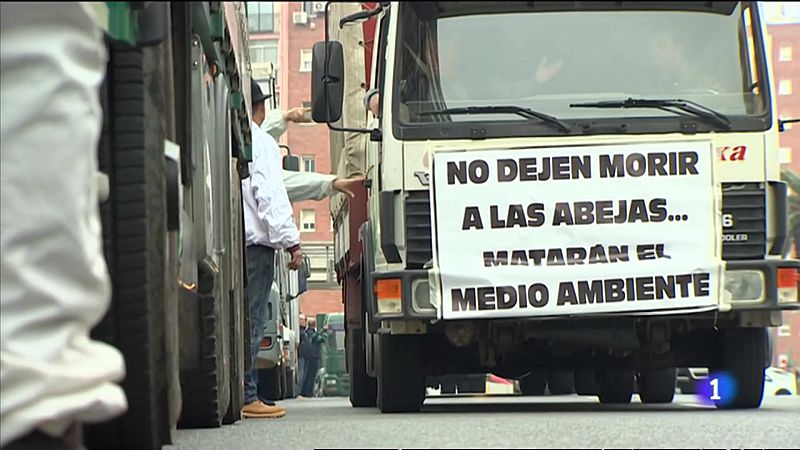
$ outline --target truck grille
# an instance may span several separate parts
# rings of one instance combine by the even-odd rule
[[[727,214],[732,221],[732,225],[723,229],[722,253],[724,260],[763,259],[766,252],[766,191],[761,183],[723,183],[722,206],[723,219]],[[432,258],[432,246],[430,208],[428,191],[412,191],[407,193],[406,202],[406,264],[408,269],[419,269]]]
[[[722,249],[723,259],[730,260],[753,259],[763,259],[766,252],[766,192],[764,186],[759,183],[723,183],[722,190],[723,238]]]
[[[421,269],[432,257],[432,252],[431,219],[429,195],[427,191],[409,191],[405,201],[405,220],[406,250],[407,254],[406,259],[406,265],[408,269]]]

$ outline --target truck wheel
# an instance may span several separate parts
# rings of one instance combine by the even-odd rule
[[[626,369],[604,369],[599,372],[599,392],[598,396],[601,403],[606,404],[627,404],[631,402],[632,397],[634,390],[634,371]]]
[[[232,240],[231,244],[232,279],[230,297],[231,304],[230,313],[231,328],[230,337],[230,359],[231,363],[230,382],[230,402],[228,410],[223,418],[223,424],[232,424],[242,419],[241,412],[244,405],[244,387],[245,367],[247,342],[249,342],[249,333],[244,332],[250,328],[246,316],[250,313],[245,301],[244,262],[245,253],[244,234],[244,219],[242,211],[241,186],[235,158],[231,165],[232,196],[231,203],[233,212],[232,217]]]
[[[457,386],[454,380],[451,377],[447,376],[442,379],[440,386],[440,395],[452,395],[456,393]]]
[[[471,374],[458,378],[457,384],[459,393],[467,393],[478,394],[486,392],[486,374]]]
[[[525,396],[543,396],[545,393],[547,382],[547,372],[543,370],[533,370],[527,375],[519,380],[519,383],[521,394]]]
[[[366,367],[366,359],[364,338],[366,333],[365,328],[359,329],[349,328],[346,332],[346,348],[347,366],[349,370],[350,381],[349,388],[349,396],[352,407],[372,407],[376,406],[377,393],[377,380],[367,374]]]
[[[230,320],[229,301],[216,285],[219,281],[219,274],[215,274],[212,269],[201,263],[198,268],[199,287],[198,292],[199,323],[191,329],[184,323],[182,338],[198,340],[199,360],[199,367],[181,368],[181,380],[183,404],[179,428],[200,428],[221,426],[223,417],[226,413],[230,404],[230,351],[228,339],[231,333],[225,333]]]
[[[574,393],[574,376],[573,371],[567,370],[547,370],[547,381],[549,390],[551,395],[568,395]]]
[[[88,448],[156,449],[169,442],[174,422],[170,421],[169,399],[179,385],[170,381],[178,378],[177,369],[177,355],[167,351],[174,336],[166,331],[177,323],[166,324],[170,308],[178,301],[168,295],[176,291],[166,286],[167,274],[177,273],[177,269],[168,266],[167,247],[165,161],[164,150],[164,100],[160,61],[161,46],[138,49],[116,43],[109,45],[109,62],[107,76],[101,92],[104,114],[103,128],[98,156],[100,170],[109,175],[110,193],[108,201],[101,205],[104,251],[113,286],[111,302],[106,315],[91,333],[94,338],[115,346],[124,356],[127,374],[121,383],[129,403],[128,411],[120,417],[105,423],[85,427],[85,441]]]
[[[651,404],[664,404],[672,402],[674,397],[677,379],[677,370],[673,368],[666,369],[644,370],[638,372],[638,391],[642,403]]]
[[[726,374],[731,377],[734,385],[730,392],[720,392],[721,399],[715,402],[717,409],[750,409],[760,407],[763,398],[764,388],[766,354],[768,345],[767,330],[763,328],[742,328],[728,331],[723,337],[721,363],[714,372]]]
[[[599,390],[596,371],[592,369],[580,369],[574,371],[574,382],[575,392],[579,395],[583,396],[592,395],[598,395]]]
[[[378,339],[377,357],[378,361],[377,402],[378,409],[383,413],[416,412],[420,410],[425,398],[425,376],[423,362],[424,341],[420,335],[399,335],[379,334]]]

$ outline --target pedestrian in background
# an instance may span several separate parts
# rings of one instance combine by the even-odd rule
[[[327,339],[327,333],[323,332],[318,332],[316,328],[316,320],[313,318],[308,318],[308,327],[306,331],[307,347],[305,355],[306,359],[304,373],[305,374],[301,388],[301,395],[304,397],[314,397],[314,386],[316,377],[319,367],[321,352],[321,346]]]

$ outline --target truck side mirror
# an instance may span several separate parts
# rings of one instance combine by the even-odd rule
[[[298,172],[300,171],[300,158],[296,156],[291,154],[289,147],[285,145],[281,145],[278,147],[285,149],[288,153],[283,157],[282,164],[284,170]]]
[[[786,124],[789,124],[796,123],[800,122],[800,119],[796,118],[792,118],[794,119],[779,119],[778,122],[778,126],[779,132],[783,132],[787,130]]]
[[[342,112],[344,85],[344,72],[343,49],[342,44],[337,41],[328,41],[326,50],[326,42],[318,42],[314,44],[312,51],[312,84],[311,88],[312,100],[312,119],[318,123],[331,123],[336,122],[341,118]]]

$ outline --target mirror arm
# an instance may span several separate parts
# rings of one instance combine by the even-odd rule
[[[380,141],[382,135],[379,129],[368,129],[354,128],[338,127],[332,124],[330,120],[330,109],[328,106],[329,97],[328,82],[330,78],[328,74],[329,70],[330,57],[329,46],[330,39],[329,32],[329,28],[330,8],[333,1],[327,1],[325,8],[325,17],[324,21],[325,31],[325,51],[324,72],[323,76],[324,82],[323,84],[325,104],[328,119],[326,123],[329,129],[335,131],[362,133],[369,133],[372,140],[376,140]],[[383,9],[383,5],[373,10],[367,11],[367,18],[377,14]],[[340,28],[344,20],[357,15],[364,15],[363,11],[344,18],[340,22]]]
[[[778,126],[779,132],[784,132],[785,130],[785,124],[797,123],[800,122],[800,118],[796,118],[794,119],[787,119],[783,120],[779,119],[778,122]]]

